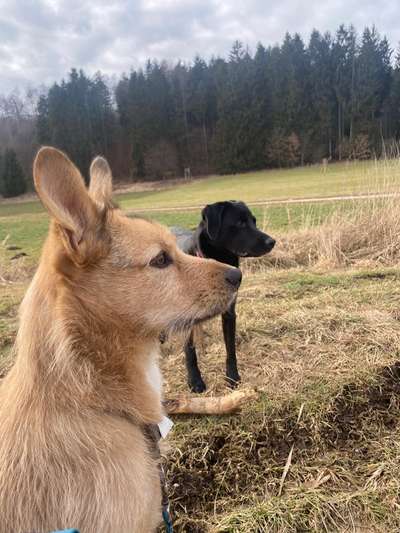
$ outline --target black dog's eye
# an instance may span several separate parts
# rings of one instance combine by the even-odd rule
[[[242,228],[246,226],[247,224],[245,220],[239,220],[238,222],[237,220],[236,226]]]
[[[161,269],[165,268],[171,264],[172,264],[172,260],[171,258],[166,252],[162,251],[155,257],[150,261],[150,266]]]

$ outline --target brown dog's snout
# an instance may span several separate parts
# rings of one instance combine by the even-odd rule
[[[236,268],[230,268],[230,269],[226,271],[224,276],[227,283],[235,289],[237,290],[239,287],[241,283],[242,277],[242,273],[240,269]]]

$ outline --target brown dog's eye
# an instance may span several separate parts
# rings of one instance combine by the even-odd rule
[[[172,259],[171,258],[166,252],[162,251],[155,257],[150,261],[150,266],[157,268],[164,268],[168,266],[172,263]]]

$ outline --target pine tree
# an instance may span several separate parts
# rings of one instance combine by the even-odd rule
[[[4,155],[4,159],[2,165],[2,177],[1,181],[2,193],[3,197],[14,197],[23,194],[26,190],[26,184],[22,168],[17,159],[16,152],[12,149],[7,149]]]
[[[336,111],[337,153],[339,160],[342,158],[341,147],[342,143],[348,138],[351,140],[353,136],[353,126],[355,99],[355,70],[357,54],[357,35],[353,26],[347,28],[342,24],[336,33],[332,51],[333,86],[335,91],[336,101]]]
[[[308,48],[308,53],[310,64],[310,93],[312,104],[309,109],[310,115],[310,128],[312,140],[312,151],[314,160],[320,160],[325,157],[332,157],[333,153],[334,133],[335,97],[333,86],[332,49],[332,39],[329,33],[322,35],[314,29],[311,36]]]
[[[60,84],[54,84],[50,89],[47,96],[40,99],[38,105],[38,114],[36,126],[39,143],[50,143],[67,152],[76,163],[85,176],[88,177],[88,170],[92,158],[99,153],[107,156],[112,142],[115,120],[111,100],[111,94],[102,76],[98,73],[91,79],[82,72],[72,68],[67,81],[63,80]]]
[[[363,134],[368,136],[372,145],[377,149],[379,145],[383,130],[382,118],[384,114],[384,108],[386,101],[389,97],[390,89],[389,85],[390,81],[391,64],[390,63],[391,51],[386,39],[381,39],[375,27],[365,29],[362,36],[362,40],[356,64],[357,81],[356,86],[356,106],[354,115],[355,127],[355,133],[359,135]]]
[[[37,109],[36,132],[38,139],[41,144],[51,144],[51,134],[49,120],[48,97],[42,95],[39,99]]]
[[[312,135],[310,121],[311,111],[310,88],[310,61],[304,44],[298,33],[293,36],[287,33],[281,47],[275,46],[270,51],[270,75],[272,119],[274,133],[270,140],[275,144],[277,137],[276,131],[280,132],[278,136],[288,137],[291,133],[295,133],[299,139],[301,145],[300,150],[302,163],[306,162],[306,150]],[[272,160],[266,162],[272,165]]]
[[[390,130],[395,138],[398,139],[400,138],[400,45],[396,55],[395,65],[393,70],[391,82],[390,105]]]
[[[276,167],[280,168],[288,166],[288,142],[284,129],[276,128],[272,133],[271,137],[267,142],[265,149],[266,157],[270,165]]]
[[[108,154],[114,136],[115,122],[115,116],[112,108],[111,93],[101,73],[97,72],[94,76],[89,91],[89,113],[92,131],[92,145],[94,150],[99,153]]]
[[[147,88],[147,84],[143,71],[131,72],[129,78],[125,76],[121,79],[116,88],[116,99],[120,120],[124,135],[130,142],[132,147],[132,160],[134,168],[131,174],[135,177],[144,178],[146,173],[144,156],[148,140],[147,125],[148,119]]]
[[[215,155],[215,162],[218,170],[223,173],[243,171],[265,167],[265,140],[270,127],[268,123],[270,118],[268,111],[269,88],[266,68],[268,61],[268,54],[260,48],[254,60],[239,42],[235,42],[231,51],[229,64],[221,59],[213,65],[217,91],[217,110],[218,116],[214,141]]]
[[[185,110],[188,124],[193,140],[189,143],[190,149],[190,167],[194,168],[196,164],[192,159],[197,158],[197,163],[208,174],[210,167],[209,140],[210,121],[213,111],[213,107],[214,103],[212,98],[213,86],[208,67],[205,61],[196,55],[194,62],[187,75],[185,102],[186,103]],[[195,148],[200,144],[201,150]]]
[[[3,168],[4,158],[1,152],[0,153],[0,195],[4,194],[3,193]]]

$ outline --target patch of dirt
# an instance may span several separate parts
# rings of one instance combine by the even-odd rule
[[[381,271],[376,271],[378,272],[364,272],[354,275],[354,279],[365,280],[372,280],[393,279],[397,279],[399,276],[399,274],[395,272],[389,271],[385,272]]]
[[[360,440],[363,436],[363,421],[370,429],[375,423],[387,429],[394,429],[399,422],[400,412],[399,408],[400,396],[400,361],[390,366],[385,367],[377,374],[375,382],[365,387],[359,384],[349,384],[344,386],[341,392],[332,402],[331,411],[326,419],[326,424],[322,433],[322,438],[334,448],[342,447],[350,440]]]

